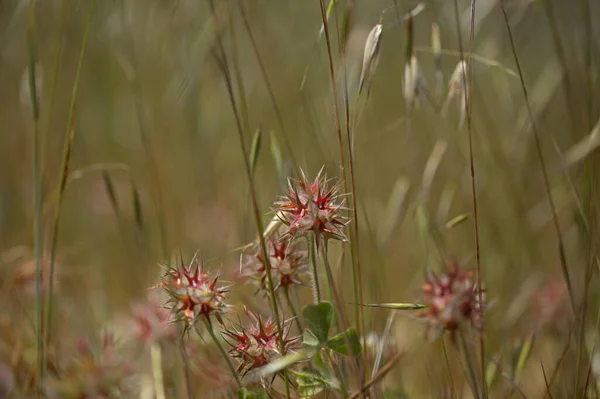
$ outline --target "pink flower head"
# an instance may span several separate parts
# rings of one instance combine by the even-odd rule
[[[482,329],[482,312],[479,300],[480,291],[477,287],[471,271],[461,271],[457,263],[452,260],[447,263],[447,270],[439,274],[429,271],[428,281],[422,287],[424,304],[428,307],[420,314],[427,322],[427,334],[430,338],[434,338],[445,331],[450,333],[453,339],[457,329],[465,323],[470,323],[478,329]]]
[[[87,340],[82,338],[76,342],[76,352],[69,362],[61,367],[60,378],[53,378],[48,381],[47,391],[50,398],[105,398],[113,397],[116,393],[120,396],[129,397],[133,395],[130,378],[134,371],[133,365],[127,360],[117,348],[113,335],[104,333],[99,348],[93,348]]]
[[[265,240],[274,287],[275,291],[283,286],[284,290],[293,285],[305,285],[304,278],[308,270],[307,254],[305,250],[300,250],[297,246],[297,241],[282,240],[279,234],[276,232]],[[261,291],[268,293],[268,285],[265,258],[259,242],[256,242],[247,253],[242,256],[242,262],[241,266],[243,275],[255,283]]]
[[[201,264],[195,257],[196,261],[194,266],[186,265],[182,262],[175,268],[169,267],[163,277],[163,281],[158,285],[165,289],[170,297],[169,301],[170,307],[176,315],[175,321],[184,320],[188,323],[192,324],[197,321],[200,316],[205,317],[210,323],[210,316],[214,315],[218,317],[226,310],[227,306],[224,298],[229,291],[229,287],[218,286],[218,275],[214,276],[204,272]]]
[[[170,314],[169,310],[163,307],[153,299],[140,303],[136,303],[133,307],[131,325],[133,336],[139,341],[145,344],[156,342],[164,338],[172,340],[175,336],[175,328],[169,323],[170,319]]]
[[[313,231],[317,239],[317,243],[330,238],[347,242],[347,238],[343,231],[348,222],[345,217],[341,215],[341,211],[345,209],[340,198],[341,181],[336,183],[329,187],[330,180],[320,170],[312,184],[302,172],[302,180],[288,180],[289,194],[276,203],[276,209],[282,216],[282,220],[288,228],[283,237],[303,236]]]
[[[261,317],[249,311],[248,315],[251,320],[248,326],[240,331],[233,329],[223,331],[230,340],[229,344],[233,347],[229,352],[231,356],[240,360],[238,368],[238,372],[244,375],[251,371],[265,366],[282,356],[279,338],[279,333],[276,325],[272,319],[270,318],[263,322]],[[299,341],[300,337],[289,338],[289,324],[291,320],[287,320],[283,325],[283,344],[285,353],[294,348],[295,344]]]

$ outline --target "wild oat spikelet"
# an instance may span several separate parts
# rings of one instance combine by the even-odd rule
[[[403,83],[404,89],[404,95],[408,108],[410,109],[414,106],[418,107],[420,98],[424,95],[424,91],[427,87],[425,79],[416,57],[413,55],[410,60],[405,66]]]
[[[359,94],[362,92],[364,84],[370,85],[371,80],[375,72],[379,62],[379,57],[381,44],[382,30],[383,26],[380,22],[372,28],[367,37],[364,50],[361,74],[359,85]]]
[[[317,245],[327,239],[335,239],[343,241],[348,241],[343,231],[348,222],[345,217],[340,214],[343,209],[343,201],[339,201],[340,196],[341,182],[336,182],[333,186],[329,187],[330,180],[323,173],[323,167],[311,184],[302,171],[302,180],[288,180],[289,194],[276,204],[276,211],[283,215],[282,221],[287,227],[282,239],[292,238],[298,236],[303,236],[312,232],[316,237]]]
[[[431,45],[433,50],[434,64],[434,70],[436,82],[436,96],[441,96],[443,78],[442,65],[441,60],[442,50],[440,34],[439,26],[436,22],[432,23],[431,36]]]
[[[480,290],[476,285],[471,271],[462,272],[455,260],[450,260],[446,266],[448,270],[438,275],[430,270],[428,280],[423,286],[423,303],[428,307],[419,315],[427,321],[427,334],[430,339],[434,339],[444,332],[450,333],[452,339],[460,326],[468,322],[478,329],[483,329],[483,320],[482,307],[479,301]]]
[[[459,125],[462,126],[466,115],[466,110],[465,97],[469,90],[468,83],[468,63],[464,60],[458,61],[458,63],[453,72],[449,81],[449,91],[442,109],[442,114],[445,118],[447,114],[447,110],[450,103],[455,97],[460,96],[460,120]]]

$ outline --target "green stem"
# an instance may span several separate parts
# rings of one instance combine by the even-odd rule
[[[316,256],[316,239],[317,241],[316,235],[308,235],[307,239],[309,242],[309,248],[310,256],[312,267],[312,281],[313,297],[316,304],[321,303],[321,296],[318,277],[318,272]]]
[[[162,368],[162,356],[160,342],[156,342],[152,344],[150,349],[151,353],[151,359],[153,379],[154,389],[155,394],[157,399],[165,399],[164,378]]]
[[[36,0],[30,2],[26,31],[29,57],[28,74],[29,85],[33,124],[33,195],[34,205],[33,220],[34,246],[36,285],[36,310],[37,322],[36,326],[37,348],[37,378],[36,397],[41,397],[44,378],[43,366],[45,362],[43,344],[43,304],[42,281],[42,256],[43,238],[41,222],[41,188],[40,155],[39,114],[39,106],[37,94],[36,70],[35,72],[36,60],[35,23],[35,10]]]
[[[48,287],[48,291],[47,300],[44,313],[45,318],[44,323],[44,347],[47,348],[50,340],[50,334],[53,308],[54,286],[55,262],[56,252],[58,240],[59,220],[63,197],[67,184],[68,179],[75,132],[74,130],[75,110],[77,95],[85,51],[95,7],[96,0],[92,0],[89,11],[82,45],[79,56],[75,78],[73,85],[66,130],[61,169],[61,176],[58,186],[58,196],[54,212],[50,251]],[[46,373],[47,362],[44,362],[44,368],[43,373]]]
[[[250,191],[250,195],[256,227],[265,264],[268,286],[273,314],[278,332],[278,338],[281,354],[285,355],[285,346],[283,334],[283,329],[279,314],[277,300],[275,293],[271,270],[271,266],[268,252],[265,240],[263,226],[260,209],[257,198],[255,186],[248,153],[244,139],[244,131],[233,87],[233,83],[231,75],[229,71],[229,65],[222,37],[217,29],[216,41],[217,41],[216,61],[222,72],[225,80],[227,92],[236,124],[239,142],[244,162],[244,167]],[[208,0],[208,2],[214,22],[218,21],[216,14],[215,4],[214,0]],[[284,370],[284,377],[286,392],[286,397],[290,399],[290,385],[286,370]]]
[[[336,309],[336,313],[334,317],[334,324],[337,331],[345,331],[348,327],[348,321],[343,315],[342,304],[335,286],[333,274],[328,258],[328,241],[325,240],[322,247],[322,252],[323,262],[326,272],[331,295]],[[347,397],[347,393],[345,379],[345,364],[342,360],[339,370],[339,376],[343,391],[344,397]],[[344,340],[347,348],[351,348],[351,344],[347,335],[344,335]],[[366,371],[366,364],[365,369]]]
[[[231,361],[227,353],[220,342],[217,338],[212,327],[212,325],[207,317],[203,317],[203,320],[211,337],[215,343],[219,350],[222,356],[226,362],[229,368],[231,373],[235,380],[237,384],[240,390],[243,386],[238,374]]]
[[[477,381],[472,359],[464,336],[464,332],[460,330],[457,335],[459,339],[460,344],[460,348],[463,354],[463,355],[471,383],[471,387],[475,398],[479,398],[481,397],[479,393]]]
[[[302,325],[295,308],[289,294],[289,290],[288,287],[284,287],[285,298],[295,320],[298,329],[300,334],[302,334],[303,330],[303,329]]]

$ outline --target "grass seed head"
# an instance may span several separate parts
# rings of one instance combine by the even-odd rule
[[[359,85],[359,95],[362,91],[365,83],[369,85],[378,65],[381,44],[382,30],[382,24],[377,24],[372,28],[367,37],[364,50],[361,74]]]
[[[413,55],[410,60],[405,66],[403,83],[404,87],[404,96],[410,110],[414,105],[418,107],[420,98],[424,95],[424,91],[426,87],[426,82],[423,73],[415,56]]]

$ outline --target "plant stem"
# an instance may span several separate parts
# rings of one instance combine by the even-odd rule
[[[312,267],[312,285],[314,302],[317,304],[321,302],[321,297],[319,284],[318,277],[318,272],[316,256],[316,236],[315,234],[307,236]]]
[[[53,309],[55,259],[58,240],[59,224],[60,213],[69,174],[75,131],[74,127],[75,115],[75,110],[77,95],[84,57],[95,7],[96,0],[92,0],[91,2],[82,45],[79,56],[75,78],[73,86],[65,136],[61,169],[61,175],[58,186],[58,196],[54,211],[50,250],[48,288],[48,292],[44,312],[44,347],[47,348],[50,340],[50,334]],[[47,364],[44,362],[44,375],[46,372]]]
[[[240,390],[243,386],[240,379],[238,374],[231,361],[227,353],[220,342],[217,338],[212,327],[212,325],[207,317],[203,317],[203,320],[211,337],[215,343],[219,350],[222,356],[226,362]]]
[[[480,398],[476,376],[469,350],[464,336],[464,332],[459,330],[457,335],[458,335],[460,346],[460,350],[462,351],[466,366],[468,371],[474,398]]]
[[[263,226],[260,209],[257,198],[255,186],[248,153],[244,139],[244,131],[235,96],[232,79],[229,69],[229,65],[223,42],[221,35],[218,32],[216,38],[217,44],[215,53],[215,59],[222,73],[225,80],[227,92],[236,124],[239,142],[244,162],[244,167],[249,185],[255,223],[265,264],[268,286],[273,314],[278,331],[278,340],[282,356],[285,355],[285,347],[283,334],[283,330],[279,314],[277,300],[275,293],[271,270],[271,266],[268,252],[265,240]],[[218,22],[214,0],[208,0],[208,2],[214,22]],[[284,369],[284,378],[286,390],[286,397],[290,399],[290,384],[287,375],[287,371]]]
[[[42,258],[43,238],[41,222],[41,182],[40,159],[39,111],[39,106],[37,93],[36,70],[35,13],[36,0],[31,0],[29,7],[26,34],[27,38],[29,62],[28,69],[28,76],[33,124],[33,195],[34,209],[33,216],[35,271],[36,310],[37,322],[36,326],[37,348],[37,372],[36,397],[41,397],[44,377],[44,372],[43,325],[43,304],[42,281]]]
[[[284,287],[285,298],[295,320],[298,329],[300,334],[302,334],[303,330],[303,328],[300,320],[294,306],[289,294],[289,290],[288,287]]]
[[[160,343],[156,342],[151,345],[151,358],[153,378],[154,388],[154,392],[157,399],[165,399],[164,381],[162,367],[162,359],[161,348]]]

